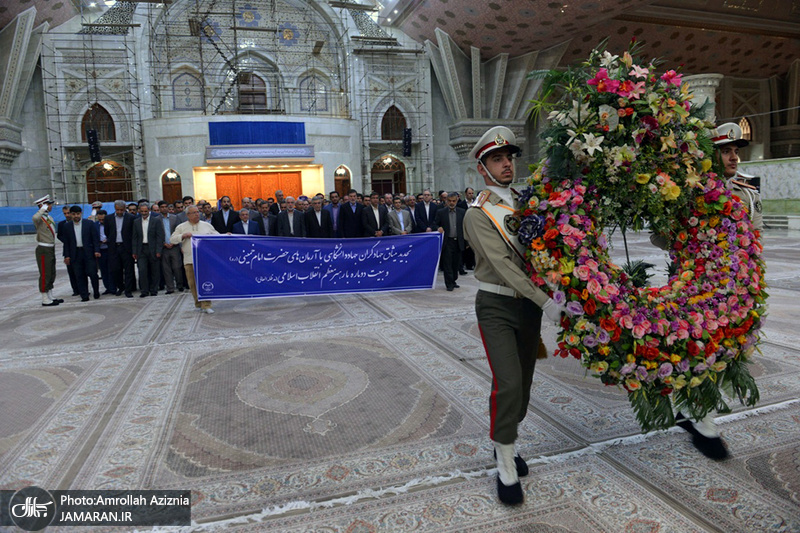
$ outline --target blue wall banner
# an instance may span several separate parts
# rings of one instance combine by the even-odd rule
[[[193,259],[199,300],[264,298],[266,297],[432,289],[435,285],[442,240],[440,232],[373,238],[345,239],[317,239],[227,235],[205,235],[192,237]]]

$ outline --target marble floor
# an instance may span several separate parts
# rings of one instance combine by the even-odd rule
[[[505,532],[787,532],[800,530],[800,232],[767,229],[764,238],[770,297],[765,339],[751,365],[762,395],[758,407],[741,408],[717,419],[732,455],[726,462],[712,462],[695,451],[687,434],[676,428],[642,435],[624,394],[588,378],[576,361],[551,358],[538,362],[528,415],[521,425],[519,448],[532,470],[523,480],[526,503],[513,509],[498,503],[488,429],[489,371],[474,316],[473,303],[478,284],[471,273],[459,279],[460,289],[446,293],[441,275],[435,291],[214,302],[215,315],[197,313],[188,293],[129,299],[109,296],[83,303],[71,294],[64,266],[60,264],[55,292],[68,301],[54,309],[39,306],[32,243],[0,244],[0,489],[16,490],[33,484],[48,489],[191,489],[193,498],[191,531],[219,530],[356,532],[456,531]],[[644,234],[628,236],[631,257],[657,264],[653,284],[665,281],[666,254],[651,246]],[[544,338],[552,347],[556,329],[546,326]],[[615,238],[615,258],[622,262],[622,243]]]

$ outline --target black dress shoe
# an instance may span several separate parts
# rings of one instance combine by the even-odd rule
[[[100,297],[100,293],[98,292],[94,292],[93,297],[95,299],[99,299]]]
[[[508,505],[517,505],[523,503],[524,497],[521,487],[521,483],[519,481],[513,485],[509,486],[503,485],[498,474],[497,481],[497,486],[498,496],[501,502]]]
[[[696,449],[705,456],[713,460],[719,461],[729,458],[729,453],[721,437],[707,437],[698,431],[690,419],[684,417],[679,411],[676,415],[676,425],[685,430],[692,435],[692,442]]]
[[[159,294],[156,292],[151,292],[150,295],[152,296],[156,296]]]
[[[84,297],[81,297],[81,301],[84,302],[88,302],[90,300],[88,296]]]
[[[179,287],[181,288],[178,288],[178,291],[182,293],[182,291],[183,293],[185,289],[183,287]]]
[[[458,274],[463,275],[467,275],[467,271],[466,270],[462,270],[458,272],[460,273]]]
[[[172,294],[176,291],[172,290],[167,290],[165,293],[167,295]]]
[[[454,289],[454,287],[447,287],[446,290],[452,292]]]
[[[57,305],[64,302],[64,300],[62,299],[53,299],[52,301],[56,303],[56,305]]]
[[[50,302],[52,303],[42,303],[42,306],[48,307],[51,306],[56,306],[60,304],[54,300]]]
[[[529,473],[529,468],[527,464],[524,459],[522,459],[519,455],[515,455],[514,460],[517,473],[518,477],[526,477]],[[496,449],[494,452],[494,459],[497,460]]]
[[[123,294],[123,290],[122,289],[118,289],[115,294],[117,296],[119,296]]]
[[[149,293],[141,293],[140,296],[140,298],[144,298],[149,296]]]
[[[455,288],[460,288],[460,284],[459,286],[457,283],[452,286]]]
[[[73,297],[76,296],[80,296],[80,293],[75,292],[74,291],[72,295]]]
[[[107,290],[106,290],[101,294],[106,295],[111,295],[115,294],[115,291]]]
[[[125,292],[125,296],[128,298],[133,298],[133,294],[130,292]]]

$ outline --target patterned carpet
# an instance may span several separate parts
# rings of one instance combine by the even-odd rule
[[[800,531],[800,338],[796,329],[800,291],[800,240],[797,235],[775,230],[764,237],[771,297],[766,339],[752,368],[763,400],[754,411],[736,405],[733,413],[718,420],[733,457],[718,464],[697,454],[686,433],[676,429],[641,436],[624,394],[586,377],[576,361],[551,358],[538,362],[529,414],[521,426],[519,446],[532,471],[524,480],[525,505],[512,509],[498,504],[488,430],[489,371],[474,318],[473,304],[477,283],[471,274],[460,279],[461,289],[446,293],[442,279],[436,291],[226,302],[215,302],[216,315],[198,314],[188,294],[129,299],[110,296],[84,303],[71,296],[58,308],[41,308],[36,295],[32,245],[0,245],[0,433],[0,489],[18,489],[33,484],[50,489],[187,488],[193,490],[192,531],[216,530],[361,532],[378,531],[583,532]],[[649,245],[645,235],[635,235],[628,240],[632,256],[660,265],[656,284],[664,279],[665,254]],[[60,265],[55,293],[62,296],[70,293],[64,267]],[[556,329],[547,327],[544,337],[552,347]]]

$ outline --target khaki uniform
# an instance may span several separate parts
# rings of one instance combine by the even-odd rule
[[[727,180],[726,185],[731,192],[740,198],[751,221],[755,230],[763,231],[762,205],[760,195],[757,189],[746,187],[742,187],[738,182],[737,177]]]
[[[56,231],[55,223],[47,210],[39,210],[33,216],[33,222],[36,229],[36,240],[37,246],[35,250],[36,263],[39,270],[39,292],[44,293],[53,289],[56,272],[55,239]]]
[[[530,397],[530,390],[539,346],[542,314],[541,306],[547,302],[549,296],[532,283],[525,270],[524,261],[510,247],[496,228],[485,211],[473,204],[464,216],[464,236],[474,251],[476,260],[474,275],[482,284],[476,296],[476,313],[482,337],[493,376],[490,400],[491,440],[503,444],[511,444],[517,439],[517,424],[525,418]],[[490,192],[486,203],[506,205],[498,195]],[[501,294],[497,292],[509,293],[513,290],[515,295]]]

